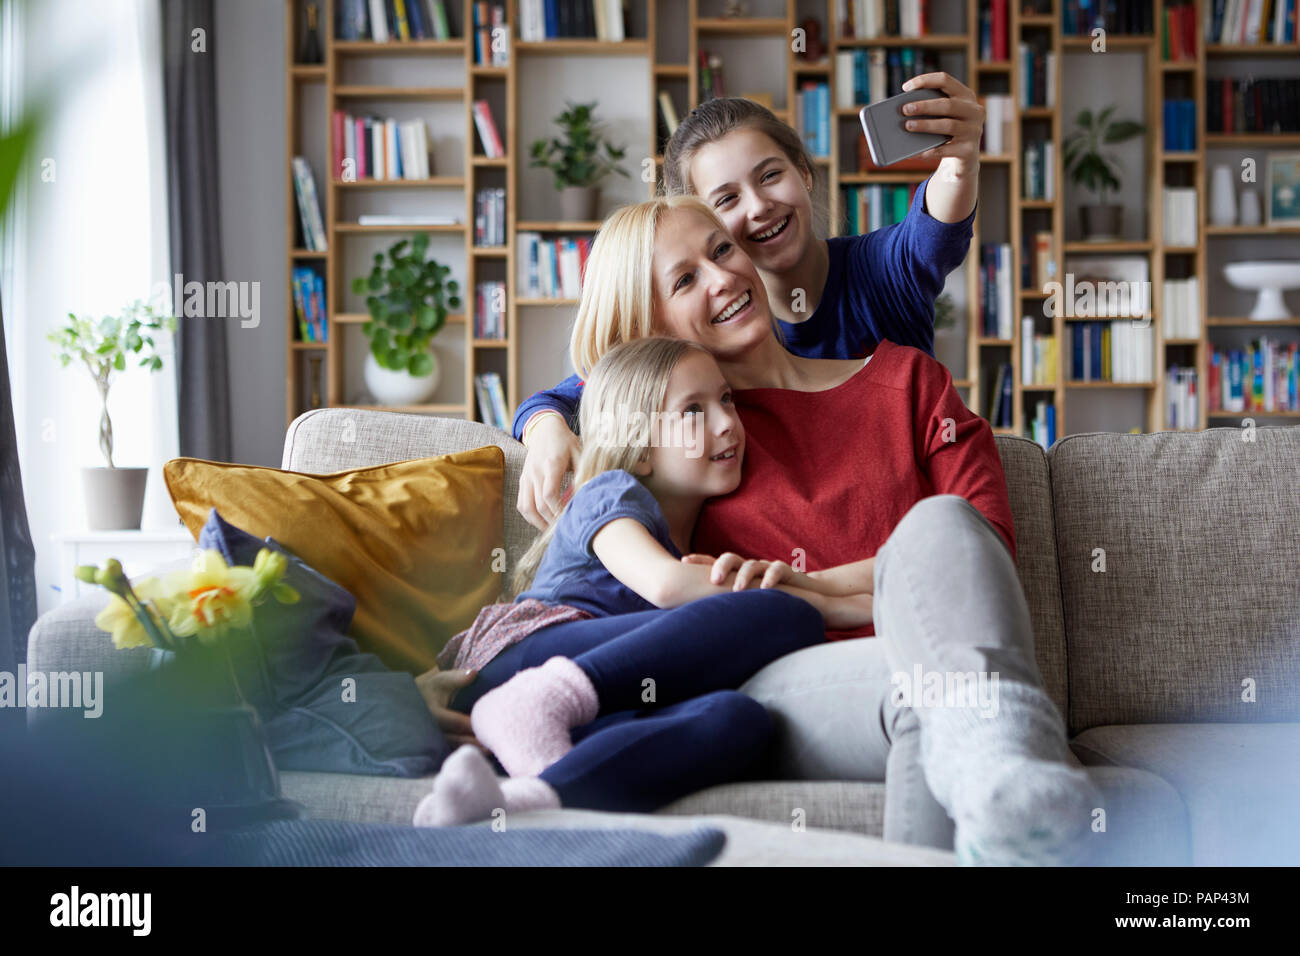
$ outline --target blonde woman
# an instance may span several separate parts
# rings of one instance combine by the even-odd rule
[[[741,688],[780,718],[776,769],[788,777],[887,780],[885,839],[953,846],[965,862],[1063,863],[1080,859],[1097,795],[1084,771],[1071,763],[1062,719],[1040,684],[1028,610],[1014,567],[1015,540],[1004,473],[989,424],[965,407],[944,367],[921,350],[882,341],[867,360],[829,360],[794,356],[779,344],[761,276],[707,203],[678,196],[623,208],[606,221],[593,248],[571,346],[573,365],[583,373],[621,342],[666,333],[703,345],[717,361],[746,429],[747,465],[736,490],[706,502],[696,523],[692,549],[718,556],[712,581],[740,588],[795,582],[827,593],[873,593],[875,627],[830,628],[827,643],[790,654],[765,667]],[[936,679],[940,688],[966,687],[971,696],[931,694]]]
[[[763,707],[733,690],[767,662],[821,640],[824,626],[853,627],[870,621],[871,594],[830,593],[793,579],[774,591],[735,592],[728,581],[711,584],[709,568],[680,562],[704,499],[733,491],[740,481],[746,443],[727,385],[708,351],[683,339],[645,338],[611,349],[594,366],[583,411],[584,438],[572,500],[517,568],[515,602],[486,607],[469,630],[453,638],[440,657],[441,666],[479,669],[479,679],[458,694],[452,706],[471,715],[472,730],[511,776],[503,785],[478,749],[466,745],[449,757],[415,817],[416,825],[448,825],[485,818],[496,808],[519,810],[564,806],[614,810],[651,810],[690,792],[737,777],[755,763],[769,740],[772,725]]]

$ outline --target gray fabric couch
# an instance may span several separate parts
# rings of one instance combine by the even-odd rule
[[[1048,690],[1067,721],[1075,753],[1105,795],[1094,826],[1093,861],[1108,864],[1300,864],[1300,826],[1291,812],[1300,793],[1300,579],[1296,562],[1300,523],[1300,427],[1143,435],[1090,434],[1065,437],[1048,454],[1028,439],[998,436],[1015,522],[1019,571],[1034,621],[1038,662]],[[721,864],[945,864],[952,854],[882,843],[884,786],[876,781],[753,781],[712,788],[677,801],[654,816],[568,810],[522,815],[515,826],[641,826],[669,833],[707,819],[730,834]],[[289,426],[281,466],[294,471],[324,473],[494,444],[504,449],[507,463],[505,538],[509,558],[519,557],[534,533],[513,508],[525,449],[504,433],[474,422],[334,408],[309,412]],[[283,790],[321,818],[406,824],[431,781],[286,772]],[[40,618],[29,638],[29,667],[42,670],[102,670],[109,674],[146,666],[146,653],[116,652],[91,619],[105,599],[95,596],[60,608]]]

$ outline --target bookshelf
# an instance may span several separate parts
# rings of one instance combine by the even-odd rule
[[[308,155],[316,178],[328,240],[325,253],[302,248],[292,177],[288,172],[287,265],[318,269],[325,279],[331,330],[328,342],[299,342],[290,299],[286,417],[290,419],[312,406],[312,365],[320,367],[319,404],[353,407],[359,391],[365,305],[347,287],[371,254],[402,235],[429,234],[431,255],[449,265],[460,284],[463,308],[436,337],[444,381],[433,401],[401,411],[478,418],[473,376],[487,370],[500,374],[511,411],[534,388],[560,378],[534,369],[540,349],[553,364],[564,349],[576,298],[528,295],[516,288],[519,233],[539,233],[545,238],[594,236],[600,221],[570,221],[545,213],[525,154],[539,122],[537,78],[583,67],[627,78],[627,90],[593,84],[600,116],[616,112],[631,181],[617,201],[653,196],[660,178],[666,130],[659,113],[660,94],[669,96],[679,117],[700,101],[703,53],[722,56],[726,95],[757,95],[793,126],[801,85],[826,82],[831,90],[828,154],[815,159],[821,187],[813,198],[831,236],[845,233],[848,190],[880,185],[910,187],[931,175],[927,170],[858,171],[858,109],[835,103],[839,55],[857,50],[924,51],[979,95],[1006,94],[1014,105],[1000,154],[981,154],[979,213],[964,272],[952,280],[964,342],[949,360],[957,387],[974,411],[987,415],[1000,363],[1011,367],[1011,422],[998,432],[1027,434],[1039,400],[1055,405],[1057,437],[1088,427],[1096,402],[1128,401],[1128,424],[1150,432],[1166,428],[1166,370],[1176,364],[1197,370],[1197,429],[1245,417],[1208,407],[1206,381],[1212,350],[1257,334],[1300,337],[1300,319],[1265,324],[1237,317],[1249,310],[1247,293],[1231,292],[1208,271],[1233,257],[1299,258],[1300,226],[1211,226],[1208,183],[1212,165],[1266,149],[1300,149],[1300,134],[1208,133],[1205,83],[1210,76],[1241,75],[1265,66],[1291,76],[1300,73],[1300,46],[1206,45],[1203,27],[1211,0],[1152,0],[1157,31],[1141,36],[1108,35],[1106,54],[1133,65],[1144,91],[1117,111],[1146,123],[1137,165],[1126,168],[1126,177],[1140,184],[1140,201],[1125,213],[1144,228],[1115,242],[1083,242],[1073,232],[1078,213],[1067,197],[1062,149],[1073,107],[1064,84],[1093,53],[1091,37],[1065,35],[1062,0],[1041,4],[1012,0],[1006,4],[1007,60],[980,56],[980,12],[991,0],[930,2],[931,33],[921,36],[852,37],[838,27],[838,0],[749,0],[746,18],[726,18],[723,0],[628,0],[625,41],[585,39],[520,40],[521,0],[503,0],[509,35],[505,65],[479,65],[474,58],[472,0],[451,1],[456,39],[377,42],[334,37],[336,0],[321,2],[322,65],[296,64],[295,51],[305,0],[285,0],[288,156]],[[1071,317],[1050,314],[1041,282],[1021,288],[1023,239],[1038,232],[1051,235],[1050,262],[1059,278],[1070,260],[1133,255],[1148,263],[1154,341],[1151,376],[1142,382],[1069,381]],[[434,142],[432,176],[419,180],[348,182],[329,169],[333,109],[423,114]],[[981,243],[1008,243],[1014,297],[1010,336],[985,335],[980,315],[979,262]],[[360,226],[356,215],[369,201],[415,202],[432,195],[457,205],[462,225]],[[1199,335],[1167,338],[1161,316],[1163,281],[1194,276],[1199,278]],[[1018,45],[1024,41],[1052,54],[1053,105],[1022,107]],[[1163,191],[1166,186],[1187,186],[1197,193],[1197,243],[1173,245],[1163,239]],[[1054,336],[1058,347],[1051,382],[1022,383],[1022,316],[1034,316],[1034,333]],[[490,187],[505,192],[505,245],[474,247],[474,194]],[[1187,6],[1195,10],[1195,57],[1164,61],[1159,26],[1165,9]],[[475,288],[486,280],[505,284],[504,335],[498,339],[475,337]],[[1196,116],[1194,149],[1164,150],[1163,100],[1192,99]],[[1025,145],[1051,142],[1054,194],[1045,198],[1024,197]],[[500,158],[483,155],[470,109],[475,100],[488,100],[506,151]],[[820,21],[823,55],[812,61],[792,51],[792,33],[810,17]],[[563,107],[563,96],[546,99],[547,119]],[[1254,413],[1256,418],[1296,419],[1297,413]]]

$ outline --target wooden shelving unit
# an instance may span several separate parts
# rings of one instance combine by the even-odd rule
[[[484,368],[501,372],[511,410],[520,402],[520,328],[538,310],[575,309],[574,299],[519,297],[515,288],[517,235],[525,230],[553,237],[595,235],[600,222],[521,219],[519,198],[527,144],[518,141],[520,60],[608,56],[650,76],[644,153],[656,168],[645,194],[653,196],[663,169],[658,94],[666,90],[683,117],[701,95],[699,52],[724,44],[729,56],[739,49],[768,50],[780,39],[783,57],[765,56],[775,114],[793,123],[798,88],[806,79],[827,82],[834,98],[837,51],[862,48],[926,48],[961,66],[950,71],[979,94],[1006,93],[1019,103],[1018,42],[1035,38],[1055,53],[1055,106],[1020,108],[1002,154],[982,156],[980,210],[966,268],[966,372],[954,380],[975,410],[986,413],[996,362],[1010,361],[1013,371],[1013,420],[1008,433],[1025,434],[1034,402],[1046,397],[1056,405],[1058,437],[1069,433],[1067,407],[1109,389],[1143,391],[1146,430],[1164,429],[1164,375],[1169,363],[1194,364],[1199,374],[1200,426],[1240,416],[1207,409],[1205,384],[1212,334],[1245,328],[1298,329],[1300,320],[1264,324],[1226,316],[1203,321],[1199,338],[1165,339],[1160,319],[1161,288],[1167,274],[1201,277],[1201,316],[1210,314],[1207,247],[1240,239],[1278,243],[1278,257],[1296,256],[1300,227],[1208,226],[1207,153],[1261,147],[1300,148],[1300,134],[1206,134],[1205,91],[1207,63],[1243,72],[1261,58],[1290,56],[1300,63],[1300,47],[1205,46],[1202,31],[1207,0],[1197,0],[1197,58],[1183,62],[1162,62],[1160,36],[1107,36],[1108,49],[1144,56],[1146,139],[1142,175],[1147,199],[1147,238],[1108,243],[1066,242],[1065,181],[1061,146],[1065,135],[1062,99],[1069,58],[1088,55],[1092,38],[1063,35],[1059,0],[1050,15],[1023,15],[1019,0],[1009,2],[1009,62],[986,62],[978,57],[978,13],[985,0],[958,0],[931,8],[944,30],[919,37],[851,38],[838,35],[836,0],[756,0],[758,17],[723,19],[721,0],[630,0],[626,41],[573,39],[527,42],[518,40],[519,0],[505,0],[511,38],[508,66],[477,66],[467,24],[472,24],[472,0],[460,4],[457,40],[376,43],[332,39],[335,0],[322,2],[323,65],[294,64],[294,47],[303,0],[285,0],[288,156],[302,154],[307,126],[325,130],[324,156],[331,156],[329,114],[335,107],[360,111],[374,104],[462,104],[463,171],[443,174],[453,163],[434,163],[435,175],[424,181],[345,182],[327,168],[314,168],[326,223],[328,252],[312,252],[296,246],[297,214],[291,175],[287,173],[287,266],[314,265],[325,270],[331,331],[328,343],[296,342],[292,302],[288,319],[288,419],[305,410],[309,359],[323,358],[322,404],[345,405],[345,336],[357,336],[365,314],[345,312],[345,244],[372,235],[429,233],[438,242],[463,245],[465,265],[459,279],[465,314],[452,316],[435,343],[463,335],[466,385],[464,399],[398,410],[475,417],[474,374]],[[1067,255],[1141,255],[1149,260],[1155,342],[1152,381],[1144,383],[1069,382],[1068,320],[1056,315],[1038,329],[1056,336],[1060,359],[1052,385],[1021,384],[1021,316],[1041,309],[1047,297],[1041,289],[1017,289],[1013,336],[1004,340],[980,335],[977,273],[980,241],[1010,243],[1014,286],[1019,286],[1023,234],[1050,227],[1058,277]],[[832,108],[830,155],[815,163],[825,186],[814,197],[834,236],[844,228],[843,187],[916,183],[928,177],[927,172],[858,172],[851,162],[859,129],[856,108]],[[466,226],[361,226],[342,217],[345,196],[356,201],[367,190],[391,190],[403,197],[433,190],[463,190]],[[453,61],[464,70],[460,85],[347,83],[355,63],[395,57]],[[1200,221],[1197,245],[1176,247],[1163,243],[1162,192],[1166,183],[1196,186]],[[1031,139],[1049,139],[1055,146],[1055,196],[1048,201],[1022,198],[1022,147]],[[506,246],[473,247],[474,192],[489,185],[506,187]],[[1161,103],[1166,95],[1193,98],[1197,107],[1197,149],[1183,152],[1164,152]],[[474,338],[475,284],[484,278],[503,279],[507,287],[505,339]],[[483,97],[490,100],[508,155],[497,159],[480,155],[470,105]],[[814,63],[795,56],[787,39],[809,15],[821,20],[825,57]],[[325,103],[325,115],[304,124],[305,90]],[[1005,184],[1006,209],[991,218],[994,178]],[[635,177],[639,146],[629,142],[629,170]],[[749,93],[727,75],[727,94]],[[1162,9],[1178,0],[1153,0],[1158,24]],[[426,80],[424,73],[411,70],[410,82]]]

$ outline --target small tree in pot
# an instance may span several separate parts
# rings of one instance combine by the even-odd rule
[[[371,345],[365,368],[365,381],[372,395],[382,404],[402,406],[424,403],[436,391],[439,371],[431,341],[445,324],[449,308],[460,308],[459,284],[449,278],[450,268],[424,256],[430,239],[426,233],[394,243],[386,254],[376,253],[370,275],[353,279],[353,293],[365,296],[370,319],[362,327]]]
[[[531,147],[531,166],[549,169],[553,172],[556,191],[560,192],[562,215],[566,220],[587,221],[596,219],[599,196],[599,183],[611,172],[628,175],[617,163],[625,157],[626,148],[615,147],[605,138],[599,124],[593,119],[596,102],[586,104],[570,104],[554,121],[562,130],[563,138],[541,139],[534,141]]]
[[[138,300],[116,315],[97,320],[69,314],[69,322],[46,336],[55,346],[55,355],[64,369],[75,361],[84,364],[94,381],[100,397],[99,446],[106,463],[106,468],[83,468],[83,483],[89,527],[93,530],[132,529],[140,526],[148,468],[118,468],[113,461],[114,436],[108,405],[108,397],[117,375],[127,369],[128,357],[139,357],[138,365],[156,373],[164,366],[154,337],[162,332],[173,333],[176,329],[176,319],[164,310]]]
[[[1119,239],[1122,231],[1122,205],[1107,203],[1107,192],[1121,189],[1118,160],[1112,153],[1102,154],[1102,146],[1118,144],[1132,139],[1145,131],[1144,124],[1129,120],[1109,121],[1115,109],[1113,104],[1094,116],[1091,110],[1082,110],[1075,120],[1077,128],[1066,140],[1064,146],[1064,165],[1074,183],[1098,194],[1099,204],[1080,206],[1082,228],[1086,240],[1102,240]]]

